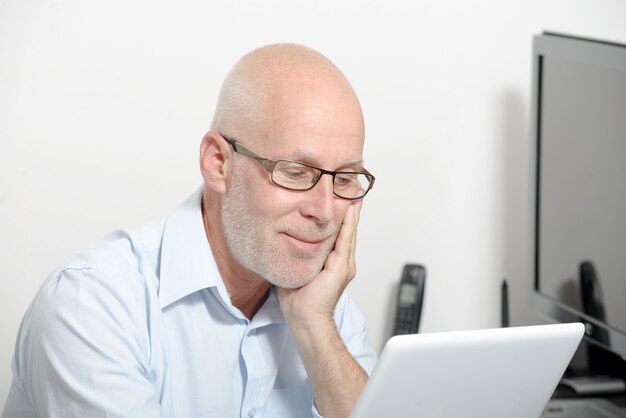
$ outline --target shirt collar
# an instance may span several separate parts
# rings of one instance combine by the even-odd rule
[[[166,218],[161,249],[159,291],[159,298],[161,309],[197,291],[207,288],[215,287],[222,300],[230,310],[240,312],[233,306],[214,259],[205,231],[201,206],[203,188],[201,187]],[[274,323],[284,323],[284,317],[277,298],[276,290],[272,285],[268,298],[253,319],[253,327],[255,328]]]
[[[252,328],[259,328],[268,325],[285,323],[284,315],[280,307],[276,288],[274,286],[270,287],[268,296],[263,305],[252,319],[250,326]]]
[[[174,302],[196,291],[213,286],[224,287],[206,236],[201,210],[202,186],[183,203],[174,210],[166,219],[161,247],[159,297],[161,308],[164,308]]]

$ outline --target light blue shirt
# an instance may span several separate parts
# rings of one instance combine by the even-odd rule
[[[206,237],[201,214],[200,189],[163,221],[150,223],[134,232],[123,230],[114,232],[92,248],[75,256],[54,271],[45,281],[25,315],[18,334],[13,362],[13,380],[2,418],[57,417],[126,417],[139,418],[162,417],[267,417],[317,417],[310,382],[284,320],[274,289],[250,322],[231,302],[214,260]],[[369,374],[376,362],[376,353],[368,344],[365,321],[353,301],[344,292],[336,308],[334,320],[347,349]]]

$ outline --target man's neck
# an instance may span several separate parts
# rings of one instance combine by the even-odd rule
[[[257,288],[239,289],[231,289],[227,284],[226,286],[231,298],[231,303],[243,313],[245,317],[251,320],[263,305],[268,297],[270,284],[267,282]]]

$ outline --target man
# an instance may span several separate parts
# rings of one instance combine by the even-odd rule
[[[367,342],[363,317],[343,290],[355,275],[354,257],[357,225],[362,199],[375,180],[363,167],[364,123],[358,99],[342,73],[323,56],[303,46],[273,45],[250,52],[236,64],[224,81],[210,131],[203,138],[199,157],[203,186],[164,221],[151,223],[136,231],[117,231],[89,250],[70,259],[49,276],[26,313],[18,337],[13,364],[14,378],[2,417],[261,417],[348,416],[375,362],[375,354]]]

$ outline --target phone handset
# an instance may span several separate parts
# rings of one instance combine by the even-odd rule
[[[410,334],[418,332],[421,313],[425,282],[426,271],[424,266],[417,264],[406,264],[403,269],[397,299],[397,307],[393,335]]]

